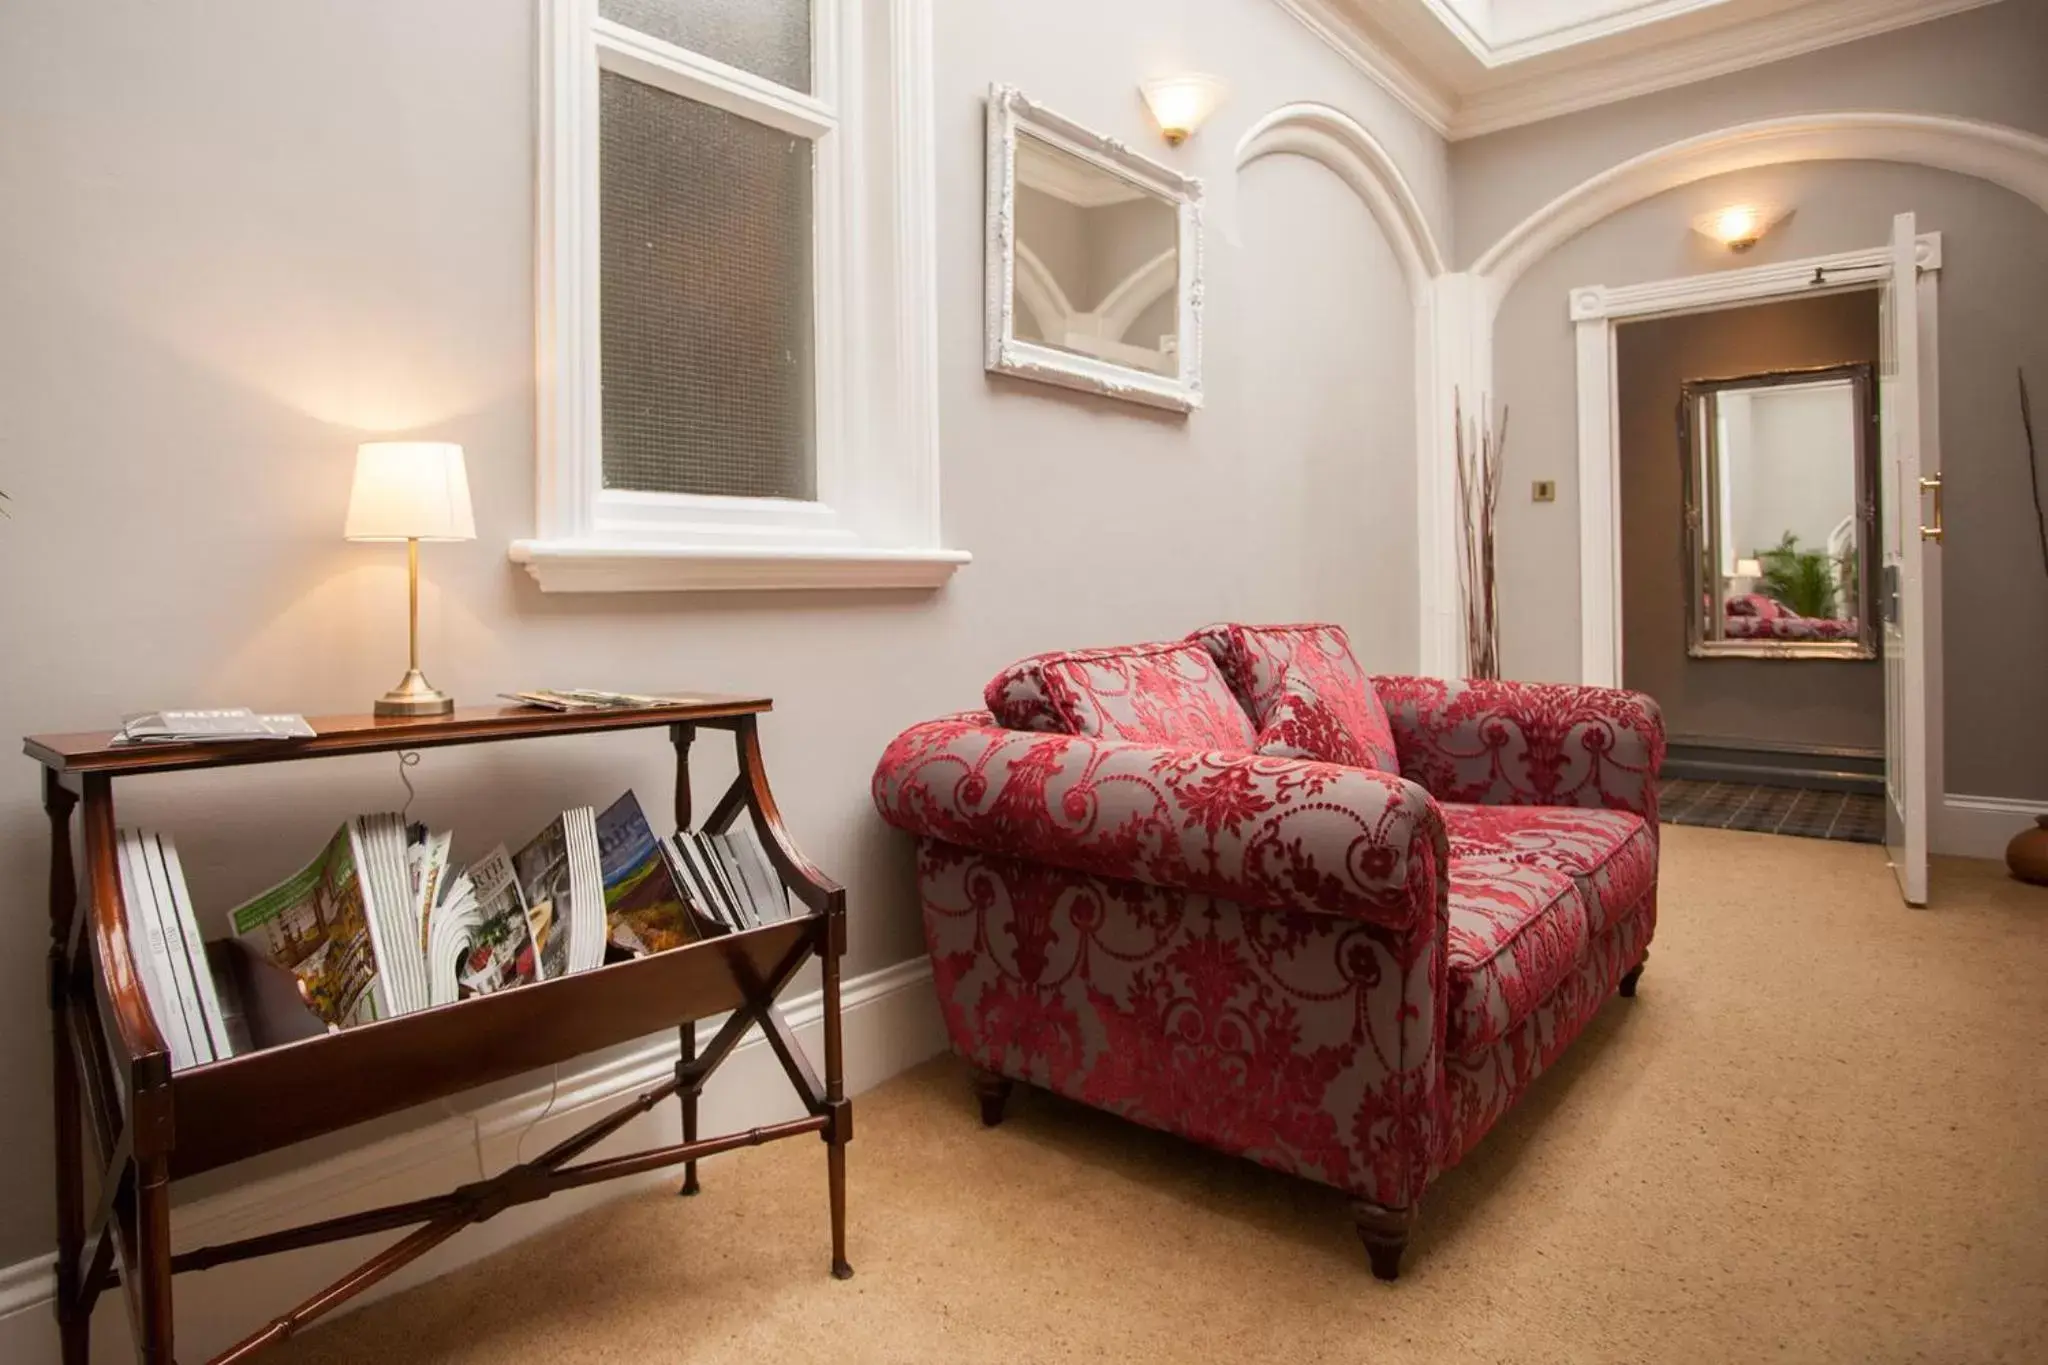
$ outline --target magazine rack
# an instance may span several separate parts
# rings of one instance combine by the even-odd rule
[[[696,1192],[698,1158],[812,1132],[826,1141],[833,1275],[846,1278],[844,1150],[852,1131],[841,1056],[840,961],[845,945],[845,893],[795,849],[783,827],[764,772],[755,723],[768,699],[710,696],[676,708],[556,714],[521,708],[465,710],[437,719],[350,716],[314,719],[316,737],[298,741],[122,747],[102,733],[30,737],[24,749],[41,763],[51,833],[49,994],[54,1034],[58,1241],[56,1305],[64,1365],[86,1365],[91,1311],[103,1290],[122,1287],[143,1362],[172,1365],[172,1275],[369,1234],[415,1229],[334,1284],[214,1358],[211,1365],[234,1363],[294,1333],[468,1226],[559,1191],[683,1164],[683,1194]],[[116,868],[115,777],[587,733],[666,727],[676,753],[675,816],[679,828],[690,827],[689,749],[700,728],[732,732],[740,771],[704,823],[721,832],[746,812],[787,888],[809,913],[641,958],[172,1072],[163,1034],[141,990]],[[673,1027],[680,1032],[675,1076],[540,1156],[448,1193],[183,1253],[170,1249],[170,1183],[315,1136]],[[808,1111],[804,1118],[714,1137],[699,1137],[696,1106],[703,1084],[758,1024]],[[819,1079],[775,1003],[810,957],[822,964],[824,1079]],[[680,1100],[683,1142],[632,1154],[581,1160],[592,1148],[672,1095]],[[731,1012],[700,1054],[695,1021]],[[86,1181],[84,1123],[97,1143],[97,1181]],[[82,801],[82,885],[72,818]]]

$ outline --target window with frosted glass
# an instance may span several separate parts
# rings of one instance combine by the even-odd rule
[[[659,39],[804,93],[812,93],[812,0],[600,0],[599,16]]]
[[[809,141],[608,71],[600,75],[600,260],[602,469],[605,488],[648,492],[798,499],[815,498],[812,273],[814,148]],[[720,11],[720,5],[607,2],[607,10]]]

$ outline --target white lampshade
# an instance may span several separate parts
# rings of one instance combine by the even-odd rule
[[[1763,573],[1763,568],[1759,559],[1755,558],[1743,558],[1737,560],[1735,564],[1735,576],[1753,578],[1761,577]]]
[[[393,540],[464,541],[476,538],[462,446],[439,442],[377,442],[360,444],[344,534],[351,541],[389,541]]]
[[[1735,251],[1746,251],[1789,213],[1789,209],[1779,205],[1763,203],[1744,203],[1726,206],[1698,216],[1692,222],[1695,231]]]
[[[1228,89],[1227,83],[1218,77],[1198,72],[1146,81],[1140,85],[1140,92],[1168,142],[1177,145],[1193,133],[1223,101]]]

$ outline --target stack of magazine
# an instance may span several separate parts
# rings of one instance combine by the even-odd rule
[[[227,1022],[174,843],[168,837],[124,828],[117,837],[117,859],[136,969],[146,998],[164,1036],[175,1070],[232,1056]]]
[[[729,834],[682,831],[662,843],[661,848],[675,881],[721,932],[736,932],[759,927],[789,915],[788,893],[749,824]]]
[[[731,835],[684,832],[666,840],[655,835],[630,791],[599,815],[589,806],[565,811],[514,853],[500,844],[466,867],[453,862],[453,837],[389,813],[358,816],[342,825],[311,864],[228,913],[236,935],[296,979],[301,999],[331,1029],[340,1029],[595,968],[614,958],[666,951],[707,937],[757,927],[790,914],[788,895],[751,826]],[[224,1011],[174,845],[169,836],[125,829],[120,835],[120,868],[128,920],[146,995],[165,1033],[175,1069],[229,1057],[233,1006]]]

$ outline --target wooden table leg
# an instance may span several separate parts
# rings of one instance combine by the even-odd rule
[[[693,1073],[697,1054],[695,1022],[686,1022],[679,1027],[679,1058],[676,1071],[685,1143],[698,1140],[698,1082]],[[683,1196],[693,1196],[699,1192],[697,1162],[693,1159],[685,1163],[684,1181],[678,1193]]]
[[[853,1272],[846,1254],[846,1227],[845,1148],[851,1136],[851,1106],[844,1093],[841,1005],[840,957],[843,950],[844,908],[837,908],[824,936],[823,989],[826,1086],[826,1104],[833,1121],[825,1133],[828,1148],[828,1180],[832,1242],[832,1275],[839,1280],[850,1278]]]
[[[50,945],[48,957],[48,992],[52,1018],[57,1224],[56,1308],[62,1365],[88,1365],[90,1317],[80,1311],[82,1296],[78,1278],[85,1219],[80,1084],[70,1031],[68,943],[77,900],[77,877],[71,835],[71,815],[78,799],[59,782],[54,772],[44,772],[44,804],[52,827],[49,884]]]
[[[136,1183],[139,1293],[142,1319],[141,1359],[145,1365],[175,1365],[172,1307],[172,1280],[167,1158],[158,1156],[137,1161]]]
[[[694,1142],[698,1136],[698,1083],[693,1073],[697,1052],[694,1022],[686,1022],[679,1029],[679,1058],[676,1071],[685,1142]],[[678,832],[691,828],[692,800],[689,770],[689,754],[697,730],[693,724],[681,723],[670,727],[670,738],[677,759],[674,795],[674,818]],[[685,1164],[684,1180],[678,1194],[691,1197],[700,1191],[696,1160],[691,1160]]]

